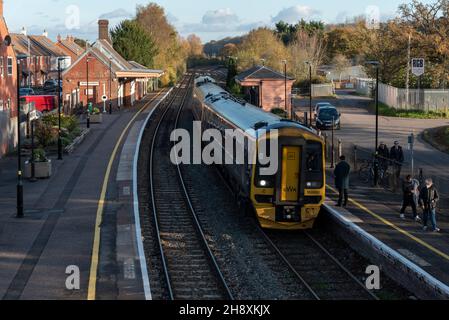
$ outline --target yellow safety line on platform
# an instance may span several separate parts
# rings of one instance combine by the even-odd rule
[[[393,223],[377,214],[372,211],[364,206],[354,199],[351,198],[348,200],[362,210],[366,212],[386,225],[394,229],[402,234],[418,243],[440,256],[449,261],[449,255],[441,251],[424,241],[420,239],[403,229],[397,226]],[[338,191],[328,185],[327,187],[335,193],[338,194]]]
[[[88,289],[88,293],[87,300],[96,300],[96,291],[97,275],[99,259],[99,255],[101,232],[101,227],[105,201],[109,179],[112,168],[117,152],[126,133],[136,118],[153,102],[162,94],[161,90],[157,95],[142,107],[132,118],[122,132],[114,148],[109,161],[103,183],[100,197],[97,208],[95,229],[90,271]]]

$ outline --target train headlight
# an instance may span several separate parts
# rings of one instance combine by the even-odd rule
[[[269,183],[265,180],[261,180],[259,183],[260,186],[262,187],[266,187],[268,184]]]
[[[306,187],[310,189],[315,188],[313,189],[318,189],[322,187],[322,186],[321,182],[316,181],[312,181],[310,182],[306,182]]]

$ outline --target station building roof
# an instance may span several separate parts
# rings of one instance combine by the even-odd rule
[[[246,81],[265,80],[285,80],[285,76],[284,74],[274,70],[265,66],[255,66],[243,72],[236,76],[237,82],[242,83]],[[295,80],[294,78],[288,77],[286,78],[291,81]]]

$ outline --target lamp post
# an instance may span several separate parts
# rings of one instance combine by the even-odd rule
[[[89,59],[90,61],[88,53],[86,56],[86,82],[87,80],[86,87],[87,87],[86,92],[86,102],[87,122],[87,128],[90,128],[90,121],[89,102]]]
[[[310,61],[306,61],[305,63],[309,66],[309,85],[310,89],[309,102],[309,127],[312,127],[312,65]]]
[[[378,149],[379,133],[379,65],[379,61],[367,61],[366,64],[368,64],[376,68],[376,87],[375,92],[376,90],[375,101],[376,108],[375,131],[375,162],[373,168],[374,166],[374,185],[376,186],[378,182],[378,180],[379,174],[378,176],[379,165],[377,155],[378,157],[377,147]]]
[[[22,169],[21,146],[21,136],[20,127],[21,123],[20,118],[21,114],[20,97],[20,61],[27,58],[27,56],[19,54],[16,56],[17,62],[16,69],[17,77],[16,81],[17,91],[17,141],[18,159],[17,182],[17,218],[24,218],[23,190]]]
[[[110,76],[109,83],[109,114],[112,114],[112,58],[110,58],[109,65]]]
[[[292,119],[293,115],[292,109],[289,109],[288,105],[288,101],[287,84],[287,60],[282,60],[282,61],[284,65],[284,71],[285,89],[285,108],[286,112],[288,112],[289,119]]]
[[[63,155],[61,133],[61,108],[62,104],[61,79],[61,61],[65,61],[66,57],[59,57],[58,60],[58,160],[63,160]]]
[[[375,92],[376,90],[375,101],[376,108],[375,133],[375,150],[377,150],[379,137],[379,62],[377,61],[367,61],[366,63],[375,67],[376,69],[376,87]]]

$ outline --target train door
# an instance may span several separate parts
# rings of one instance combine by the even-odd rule
[[[282,165],[281,186],[280,190],[281,192],[280,198],[281,202],[297,202],[299,198],[300,178],[301,149],[299,146],[284,146],[282,149]]]

